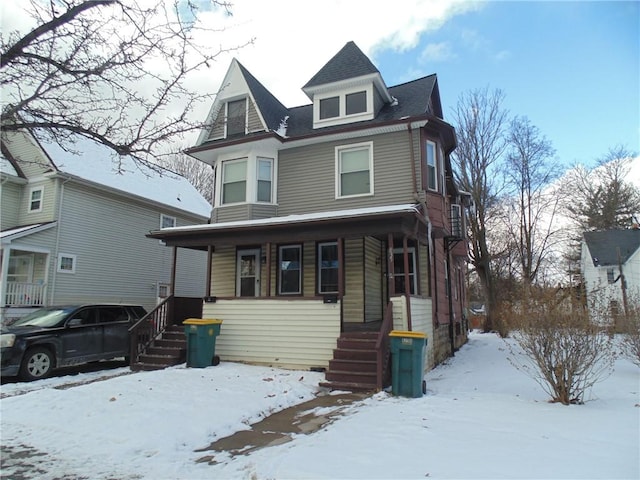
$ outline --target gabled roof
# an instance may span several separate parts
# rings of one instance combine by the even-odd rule
[[[307,88],[357,77],[378,73],[380,72],[364,53],[357,46],[353,41],[350,41],[333,57],[303,86],[303,90]]]
[[[624,265],[629,259],[640,247],[640,229],[629,229],[627,230],[616,230],[585,232],[584,239],[589,251],[594,266],[617,266],[619,262],[618,255],[619,250],[620,262]]]
[[[269,130],[277,130],[284,119],[288,114],[288,109],[270,92],[239,62],[237,62],[241,72],[245,80],[257,107],[266,123]]]

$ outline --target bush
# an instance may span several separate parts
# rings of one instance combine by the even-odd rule
[[[631,304],[633,305],[628,306],[626,314],[619,319],[620,330],[622,334],[621,345],[623,355],[635,364],[640,366],[640,302]]]
[[[613,338],[603,327],[592,322],[586,308],[568,299],[558,299],[554,292],[532,292],[529,297],[518,303],[518,308],[513,308],[512,321],[513,328],[512,337],[521,348],[523,353],[517,356],[512,349],[512,363],[519,369],[530,375],[551,397],[551,402],[559,402],[566,405],[583,403],[585,394],[594,384],[603,379],[611,373],[615,356],[613,346]]]

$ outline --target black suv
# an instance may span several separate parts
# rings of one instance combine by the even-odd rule
[[[41,308],[0,330],[1,375],[16,376],[28,381],[44,378],[55,368],[97,361],[129,356],[129,327],[147,313],[143,307],[131,305],[105,305],[62,306]]]

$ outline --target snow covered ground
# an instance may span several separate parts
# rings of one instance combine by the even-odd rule
[[[640,369],[624,359],[618,359],[613,375],[593,388],[585,405],[577,406],[550,404],[539,386],[508,363],[509,352],[502,340],[493,335],[475,333],[455,357],[427,375],[428,395],[418,399],[397,398],[382,392],[350,405],[337,420],[315,433],[295,435],[291,442],[256,450],[246,455],[215,454],[216,465],[195,462],[205,454],[194,451],[206,447],[215,440],[245,428],[269,414],[315,397],[322,373],[283,370],[224,362],[208,369],[186,369],[184,365],[157,372],[128,373],[128,368],[55,378],[29,384],[6,384],[1,386],[1,429],[3,457],[2,478],[16,478],[20,472],[19,461],[36,464],[38,478],[139,479],[294,479],[499,478],[564,478],[640,479]],[[20,461],[11,456],[21,451],[32,452]]]

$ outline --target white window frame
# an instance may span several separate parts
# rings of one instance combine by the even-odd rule
[[[257,156],[256,159],[256,180],[255,197],[257,203],[273,204],[274,192],[274,165],[275,163],[273,158],[269,157]],[[268,201],[262,200],[259,199],[259,182],[268,180],[260,179],[260,162],[269,162],[270,166],[270,176],[269,180],[270,188],[270,197]]]
[[[57,261],[57,272],[61,273],[70,274],[75,274],[77,265],[77,256],[72,254],[59,253]],[[71,269],[67,269],[63,268],[63,261],[66,259],[71,260]]]
[[[339,199],[369,196],[374,195],[374,171],[373,148],[373,141],[360,143],[345,145],[335,147],[335,198]],[[341,174],[342,158],[341,156],[343,152],[360,150],[364,150],[367,149],[369,154],[369,192],[347,195],[342,195],[341,188]]]
[[[351,123],[356,121],[369,120],[374,119],[374,89],[372,83],[368,83],[346,89],[339,89],[320,94],[315,94],[313,100],[313,123],[314,128]],[[346,96],[351,94],[365,92],[366,98],[366,111],[346,115]],[[338,97],[339,107],[339,115],[334,117],[320,118],[320,102],[324,99]]]
[[[249,165],[249,157],[242,157],[223,161],[221,167],[221,176],[220,201],[220,205],[230,205],[246,203],[247,202],[249,181],[248,177]],[[230,202],[226,203],[224,202],[225,184],[225,178],[224,180],[226,166],[236,163],[242,163],[243,161],[245,164],[245,173],[244,177],[245,187],[245,191],[244,200],[236,202]]]
[[[34,187],[29,190],[29,201],[28,212],[33,213],[42,212],[43,208],[44,198],[44,186],[40,186],[38,187]],[[33,196],[35,192],[40,192],[40,198],[36,201],[38,201],[38,208],[32,208],[34,201]]]
[[[316,262],[317,270],[317,285],[318,293],[322,295],[325,294],[334,294],[338,293],[339,287],[339,278],[335,291],[324,291],[322,283],[322,257],[321,253],[324,246],[335,246],[337,250],[338,245],[337,241],[331,241],[327,242],[321,242],[317,244],[317,258]],[[340,276],[340,267],[339,263],[340,259],[337,259],[338,265],[336,269]]]
[[[411,287],[407,293],[411,295],[418,295],[418,277],[416,257],[416,251],[415,247],[408,247],[407,251],[410,256],[409,260],[412,264],[413,273],[409,272],[410,280],[413,286],[413,293],[411,293]],[[397,254],[404,254],[404,248],[393,248],[394,257]],[[403,260],[402,267],[403,272],[400,274],[396,274],[394,271],[394,276],[404,276],[404,262]],[[395,268],[395,261],[394,266]]]
[[[235,133],[231,135],[245,134],[247,133],[248,117],[248,99],[246,97],[242,98],[230,99],[225,102],[225,138],[229,137],[228,129],[229,121],[229,103],[239,102],[244,100],[245,104],[244,115],[244,125],[243,132],[239,133]]]
[[[302,295],[302,281],[303,273],[302,266],[303,256],[302,244],[292,244],[290,245],[283,245],[279,246],[278,251],[278,295]],[[299,253],[299,263],[298,270],[299,274],[298,281],[298,286],[297,291],[293,292],[283,292],[282,285],[282,272],[283,274],[282,265],[282,252],[287,249],[297,249]]]
[[[163,214],[160,214],[160,229],[168,228],[172,228],[176,226],[177,224],[176,217],[171,216]],[[167,221],[168,219],[171,223],[172,224],[169,226],[165,226],[165,221]]]
[[[426,184],[427,189],[431,191],[439,191],[438,185],[439,183],[439,174],[438,151],[437,144],[430,140],[426,140],[425,145]],[[434,158],[430,158],[430,145],[432,147],[433,157]],[[434,186],[431,185],[431,180],[433,180]],[[431,170],[433,170],[433,175],[431,174]]]

